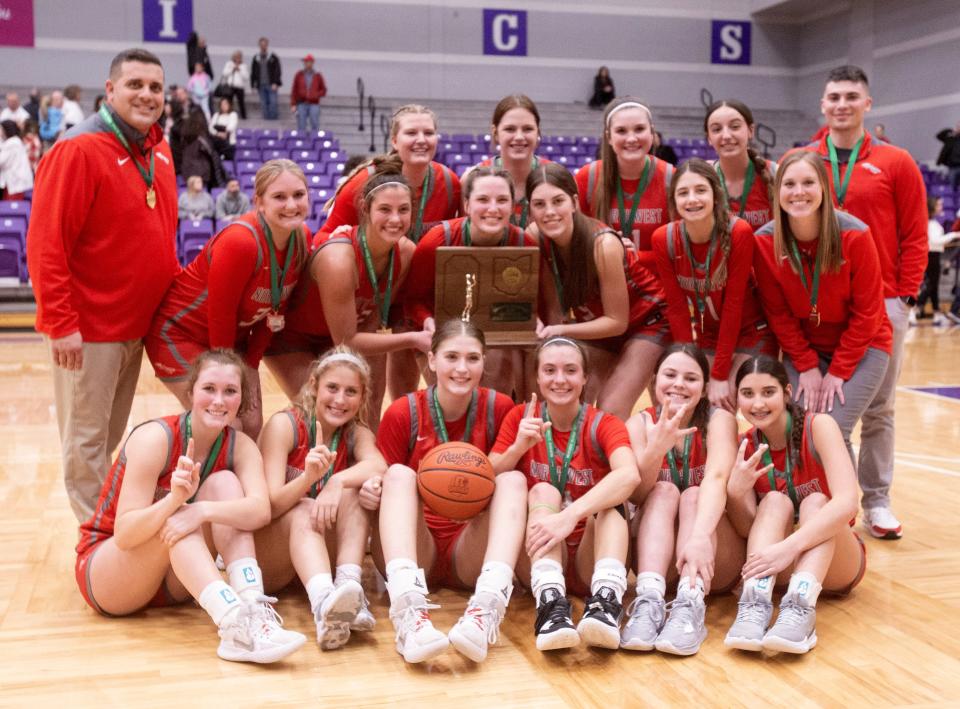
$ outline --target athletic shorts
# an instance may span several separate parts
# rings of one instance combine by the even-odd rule
[[[457,542],[468,523],[448,519],[432,512],[424,507],[424,517],[428,528],[434,540],[436,548],[436,556],[428,575],[429,584],[455,589],[467,589],[457,577],[453,565],[453,553]]]
[[[333,347],[333,341],[330,335],[317,335],[284,329],[274,334],[265,352],[265,356],[279,355],[293,353],[305,352],[317,357],[324,352]]]
[[[163,381],[181,381],[186,379],[190,364],[201,354],[209,349],[209,345],[178,337],[172,332],[162,336],[152,332],[145,339],[144,344],[147,355],[159,379]]]
[[[668,346],[670,339],[669,323],[662,308],[658,308],[647,316],[642,322],[629,325],[626,332],[618,336],[584,341],[588,345],[597,347],[613,354],[620,353],[625,345],[633,339],[638,339],[650,341],[662,347]]]
[[[87,604],[98,613],[107,617],[118,617],[105,611],[98,605],[93,597],[89,575],[90,566],[93,556],[103,543],[108,540],[103,539],[90,547],[77,556],[75,567],[75,576],[80,593]],[[169,595],[165,583],[161,583],[156,593],[144,607],[146,608],[171,606],[179,603]]]
[[[824,591],[823,593],[829,597],[840,598],[847,597],[862,580],[865,574],[866,569],[867,553],[865,544],[859,534],[854,531],[854,535],[861,549],[861,561],[859,570],[856,576],[847,587],[838,591]]]
[[[776,358],[779,354],[779,345],[773,332],[766,322],[761,320],[748,327],[742,328],[734,349],[735,354],[745,354],[751,356],[757,356],[764,354]],[[710,356],[715,356],[717,340],[706,337],[700,345],[702,350]]]

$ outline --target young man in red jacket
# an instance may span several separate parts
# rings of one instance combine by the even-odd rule
[[[312,54],[307,54],[303,59],[304,68],[296,73],[293,82],[291,93],[291,112],[296,114],[298,130],[301,134],[306,130],[308,119],[310,124],[310,130],[316,133],[319,129],[320,99],[326,95],[326,87],[322,74],[314,69],[314,58]]]
[[[33,196],[33,213],[29,227],[27,257],[37,303],[36,328],[50,344],[53,365],[54,387],[66,488],[74,513],[81,522],[91,517],[110,463],[110,456],[125,431],[140,368],[144,337],[154,313],[179,269],[175,252],[177,216],[177,190],[171,151],[157,122],[164,108],[164,71],[157,56],[142,49],[128,49],[114,57],[106,85],[106,100],[102,108],[66,133],[39,164]]]

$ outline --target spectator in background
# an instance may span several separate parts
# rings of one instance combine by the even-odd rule
[[[237,135],[238,115],[233,109],[231,98],[219,98],[218,110],[213,116],[210,123],[210,131],[214,146],[222,157],[229,160],[234,160]]]
[[[83,121],[84,115],[83,111],[79,103],[81,96],[81,88],[77,85],[73,84],[66,87],[63,93],[64,97],[63,108],[63,130],[67,130]]]
[[[600,109],[604,108],[609,102],[615,98],[615,88],[607,66],[601,66],[594,78],[594,83],[593,94],[589,102],[590,107]]]
[[[218,195],[215,205],[215,217],[218,223],[232,221],[251,210],[251,203],[249,198],[240,188],[239,180],[234,177],[229,177],[225,190]]]
[[[944,144],[937,159],[937,164],[946,166],[948,168],[951,184],[955,191],[960,185],[960,123],[958,123],[954,129],[944,129],[937,134],[937,139]]]
[[[192,175],[186,181],[187,190],[180,194],[178,201],[178,219],[185,220],[213,219],[215,207],[210,193],[205,190],[203,180],[200,176]]]
[[[211,77],[213,76],[213,71],[209,56],[205,37],[199,35],[194,31],[189,36],[186,44],[187,54],[187,75],[194,73],[196,63],[202,64],[206,74]]]
[[[41,139],[48,145],[54,143],[59,137],[63,129],[63,93],[55,90],[50,96],[44,96],[40,103],[40,121],[39,126]]]
[[[207,122],[202,112],[198,110],[193,110],[184,118],[180,138],[182,142],[182,153],[179,172],[180,176],[200,176],[207,189],[211,189],[225,183],[225,174],[219,155],[214,147],[210,136]]]
[[[323,76],[320,72],[314,70],[314,58],[312,54],[307,54],[303,59],[303,69],[297,72],[293,81],[291,93],[291,112],[296,115],[298,132],[302,133],[306,131],[309,119],[310,130],[315,133],[319,130],[320,99],[326,95],[326,88]]]
[[[39,115],[40,103],[40,94],[38,88],[33,88],[31,91],[28,102],[24,106],[24,108],[31,118],[39,123],[40,119]]]
[[[19,127],[23,126],[24,122],[30,118],[30,114],[21,106],[18,94],[14,92],[9,92],[6,96],[6,105],[0,113],[0,121],[13,120]]]
[[[917,319],[926,318],[925,311],[926,302],[930,300],[933,310],[933,326],[942,326],[950,324],[949,320],[940,309],[939,293],[941,270],[941,258],[946,246],[959,235],[953,232],[945,233],[943,226],[939,220],[943,213],[943,202],[941,198],[928,196],[927,200],[929,220],[928,225],[928,259],[924,284],[920,292],[915,310],[911,309],[909,321],[911,325],[917,325]]]
[[[250,79],[249,71],[244,63],[241,50],[236,50],[229,60],[225,63],[221,78],[221,83],[229,87],[232,91],[232,96],[239,111],[239,117],[245,120],[247,116],[245,104],[245,87]]]
[[[879,123],[874,126],[873,132],[875,138],[886,143],[892,143],[885,131],[885,124]]]
[[[259,53],[254,55],[251,66],[250,77],[251,87],[259,90],[262,110],[264,119],[274,120],[278,119],[277,91],[282,84],[281,69],[280,61],[274,53],[268,52],[269,40],[262,36],[259,40]]]
[[[32,170],[35,174],[43,149],[42,142],[39,136],[39,127],[37,122],[32,118],[25,121],[21,138],[27,150],[28,159]]]
[[[27,150],[20,138],[20,131],[16,123],[12,120],[5,120],[0,123],[0,184],[4,200],[23,200],[25,192],[33,188],[33,173],[30,164]]]
[[[187,81],[186,88],[192,102],[200,108],[209,123],[211,117],[209,102],[212,86],[212,80],[210,75],[206,73],[204,66],[202,62],[197,62],[194,67],[194,72]]]
[[[661,132],[655,130],[655,136],[654,147],[652,151],[654,156],[666,162],[676,166],[678,163],[678,157],[673,147],[665,143]]]
[[[98,112],[101,105],[105,101],[105,97],[103,94],[99,94],[94,98],[93,109],[94,113]]]

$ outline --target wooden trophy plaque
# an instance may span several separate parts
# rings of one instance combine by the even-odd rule
[[[436,254],[435,297],[435,319],[438,326],[444,321],[455,318],[469,319],[483,331],[489,346],[532,346],[538,342],[536,331],[540,256],[537,247],[439,247]]]

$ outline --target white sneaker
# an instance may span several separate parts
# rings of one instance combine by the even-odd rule
[[[361,607],[354,620],[350,625],[350,630],[356,632],[369,632],[374,630],[376,624],[376,620],[369,608],[368,600],[365,595],[362,595]]]
[[[951,323],[955,324],[960,324],[960,316],[952,311],[948,311],[945,316]]]
[[[434,628],[429,617],[429,610],[441,607],[427,602],[426,597],[418,593],[408,593],[401,597],[390,609],[390,617],[396,631],[396,647],[407,663],[419,663],[433,658],[442,653],[450,645],[447,636]]]
[[[331,650],[339,648],[346,644],[350,637],[351,625],[356,618],[361,607],[363,596],[362,587],[356,581],[348,580],[331,590],[314,611],[318,642],[322,650]]]
[[[450,642],[456,650],[474,662],[482,662],[486,658],[489,645],[496,644],[499,636],[499,626],[505,612],[496,601],[489,601],[482,604],[475,595],[470,600],[464,614],[450,631],[448,637]]]
[[[907,317],[909,326],[918,326],[918,320],[915,309],[911,308],[908,312],[908,316]]]
[[[272,606],[276,598],[260,596],[257,601],[244,603],[229,622],[218,630],[221,640],[217,653],[220,658],[230,661],[262,663],[271,663],[282,659],[296,650],[305,643],[306,637],[300,633],[282,629],[282,620]]]
[[[934,311],[932,325],[936,327],[946,326],[950,324],[950,322],[943,313],[939,311]]]
[[[889,506],[882,506],[863,510],[863,524],[867,531],[873,536],[880,539],[893,540],[898,539],[902,537],[902,525],[892,512]]]

